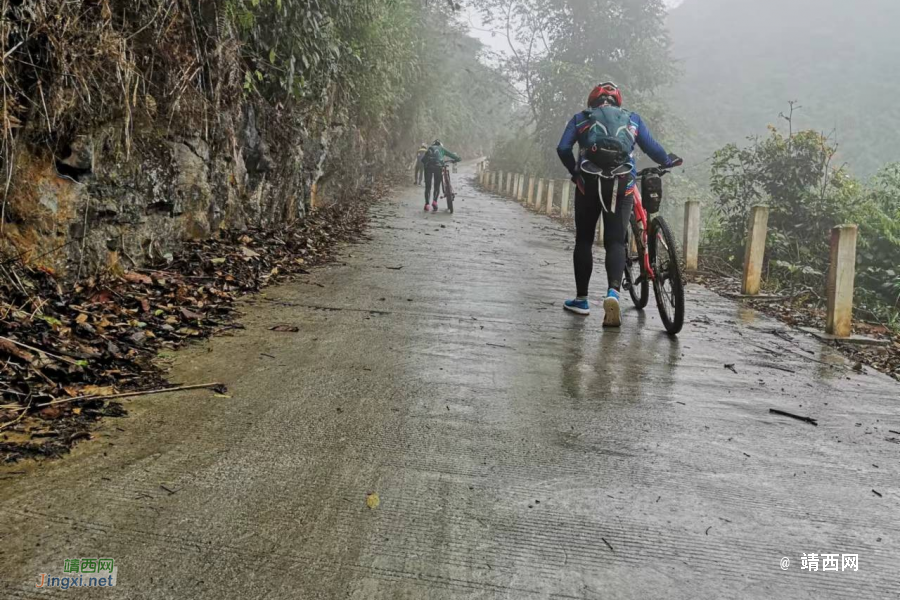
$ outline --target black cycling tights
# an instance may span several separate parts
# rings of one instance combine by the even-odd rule
[[[426,204],[429,204],[429,198],[431,198],[433,202],[437,202],[439,196],[441,191],[443,176],[443,167],[426,167],[425,172],[425,190],[424,195]]]
[[[617,199],[614,213],[602,210],[600,204],[600,191],[595,177],[585,176],[585,195],[576,189],[575,208],[576,241],[573,256],[577,293],[579,297],[587,296],[593,268],[593,256],[592,251],[598,219],[602,212],[604,222],[604,245],[606,253],[605,262],[609,286],[619,291],[626,264],[626,229],[630,223],[634,200],[631,194],[626,194],[627,189],[632,180],[631,176],[620,178],[617,185]],[[614,180],[610,179],[601,179],[604,206],[610,209]]]

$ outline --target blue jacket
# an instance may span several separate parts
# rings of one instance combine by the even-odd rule
[[[664,149],[653,137],[648,128],[637,113],[631,113],[631,129],[638,146],[653,160],[658,164],[664,166],[670,164],[668,154]],[[557,148],[558,155],[568,171],[574,176],[578,173],[578,163],[574,157],[572,151],[578,141],[577,128],[577,123],[584,120],[584,112],[575,115],[568,123]],[[631,161],[633,172],[636,176],[636,167],[633,155]]]

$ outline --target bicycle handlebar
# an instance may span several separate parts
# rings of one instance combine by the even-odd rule
[[[683,165],[684,161],[683,159],[671,154],[669,155],[670,161],[670,165],[666,167],[657,166],[655,167],[649,167],[641,170],[636,174],[639,178],[649,174],[655,174],[661,176],[668,174],[672,169]]]

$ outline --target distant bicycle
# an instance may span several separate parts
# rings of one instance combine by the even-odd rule
[[[651,167],[640,171],[637,175],[641,178],[640,190],[635,189],[635,199],[630,231],[626,231],[626,267],[623,287],[627,288],[636,308],[640,310],[646,307],[649,297],[649,285],[652,281],[660,316],[669,335],[676,335],[683,327],[685,310],[684,287],[675,239],[668,224],[663,217],[657,214],[651,219],[649,215],[659,212],[662,199],[662,177],[669,173],[670,169],[659,167]],[[672,167],[682,166],[683,160],[673,156]]]
[[[452,188],[450,174],[450,166],[445,162],[442,167],[443,175],[443,195],[446,200],[449,211],[452,215],[454,211],[453,203],[456,195]],[[452,162],[452,170],[455,174],[457,171],[456,162]]]

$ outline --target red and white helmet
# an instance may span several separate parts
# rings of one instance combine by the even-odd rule
[[[588,99],[588,107],[592,108],[600,104],[602,99],[608,98],[615,106],[621,107],[623,103],[623,99],[621,91],[615,83],[609,81],[601,83],[594,88],[591,92]]]

